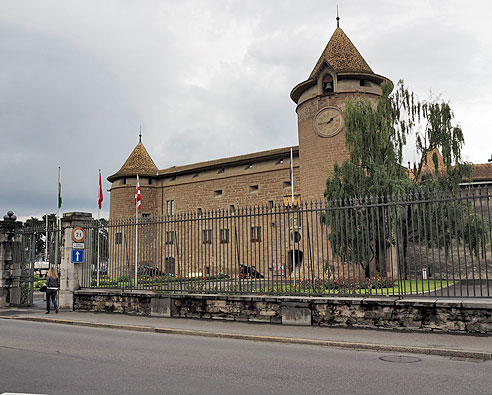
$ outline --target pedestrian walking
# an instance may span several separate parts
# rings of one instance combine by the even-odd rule
[[[51,301],[55,310],[58,314],[57,294],[59,283],[58,275],[54,267],[51,267],[47,274],[46,284],[47,288],[46,293],[47,312],[44,314],[50,314]]]

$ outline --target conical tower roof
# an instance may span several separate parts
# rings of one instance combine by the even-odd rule
[[[304,92],[317,84],[317,79],[326,67],[331,68],[339,80],[350,78],[369,80],[379,84],[389,80],[382,76],[374,73],[352,42],[340,27],[337,27],[307,80],[300,83],[292,89],[290,96],[292,100],[297,104],[301,96]]]
[[[374,73],[351,41],[341,28],[337,27],[315,66],[309,78],[314,78],[317,73],[323,65],[324,62],[328,63],[337,73]]]
[[[108,177],[108,181],[112,182],[118,178],[122,177],[139,175],[140,176],[155,176],[158,170],[157,167],[144,146],[140,141],[134,149],[119,171],[113,175]]]

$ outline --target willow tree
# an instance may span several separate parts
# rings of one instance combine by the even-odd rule
[[[414,224],[426,213],[413,210],[411,204],[394,210],[386,210],[382,204],[400,199],[404,195],[408,201],[439,190],[457,194],[461,180],[471,177],[471,167],[462,160],[464,137],[461,128],[455,121],[449,103],[441,100],[419,101],[400,81],[394,91],[391,82],[382,83],[382,94],[375,102],[362,97],[347,102],[344,117],[346,133],[346,145],[350,153],[349,159],[340,165],[336,164],[326,183],[325,196],[332,206],[323,220],[331,227],[330,241],[333,252],[346,262],[360,263],[363,267],[367,278],[370,274],[370,264],[373,263],[376,271],[382,273],[387,249],[398,242],[403,248],[403,273],[407,277],[406,256],[408,242],[418,240],[432,246],[447,247],[451,242],[450,233],[459,238],[471,237],[458,230],[449,220],[449,213],[444,209],[434,210],[448,229],[446,238],[437,232],[425,232],[425,227]],[[478,253],[487,241],[487,223],[473,215],[469,207],[460,203],[460,212],[467,222],[474,225],[476,240],[469,244],[476,247],[473,252]],[[418,160],[410,169],[403,166],[403,150],[407,143],[407,136],[415,135],[415,147]],[[411,235],[397,230],[402,224],[412,229]],[[335,207],[348,207],[342,217]]]

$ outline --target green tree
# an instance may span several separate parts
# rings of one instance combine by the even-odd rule
[[[389,211],[378,205],[388,200],[394,200],[403,195],[417,198],[438,190],[457,195],[461,180],[471,177],[471,166],[463,162],[461,152],[464,142],[463,131],[454,121],[453,113],[448,103],[441,100],[420,101],[399,81],[394,92],[391,82],[382,83],[382,94],[375,102],[362,97],[347,102],[344,117],[346,132],[346,144],[351,156],[340,165],[336,164],[331,175],[327,178],[325,196],[333,207],[352,206],[342,217],[341,211],[330,210],[323,220],[331,227],[330,242],[333,250],[343,261],[358,263],[363,266],[366,277],[370,276],[370,265],[374,263],[374,269],[380,273],[384,271],[387,249],[398,241],[403,247],[403,274],[407,275],[406,260],[408,243],[417,239],[433,246],[448,247],[453,237],[474,239],[468,243],[475,254],[482,251],[487,241],[488,223],[474,215],[469,205],[460,202],[458,209],[464,222],[460,226],[449,220],[451,211],[456,214],[456,203],[440,204],[439,210],[429,209],[425,212],[409,204],[397,210]],[[402,165],[404,148],[409,134],[415,134],[417,155],[419,159],[410,170]],[[415,225],[432,222],[421,217],[430,215],[438,216],[434,221],[441,221],[447,231],[444,235],[430,230],[425,233],[425,227]],[[462,232],[468,226],[474,227],[476,238],[469,232]],[[402,224],[412,232],[401,232]]]
[[[32,232],[34,236],[35,250],[35,258],[42,257],[45,251],[46,241],[46,215],[43,215],[42,220],[35,217],[32,217],[24,222],[24,227],[28,228]],[[50,231],[55,227],[56,223],[56,214],[48,214],[48,237],[50,241],[54,240],[53,232]],[[45,261],[48,257],[44,257]]]

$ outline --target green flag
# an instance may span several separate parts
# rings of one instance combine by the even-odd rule
[[[58,209],[60,209],[62,205],[62,189],[61,172],[61,167],[59,167],[58,170]]]

